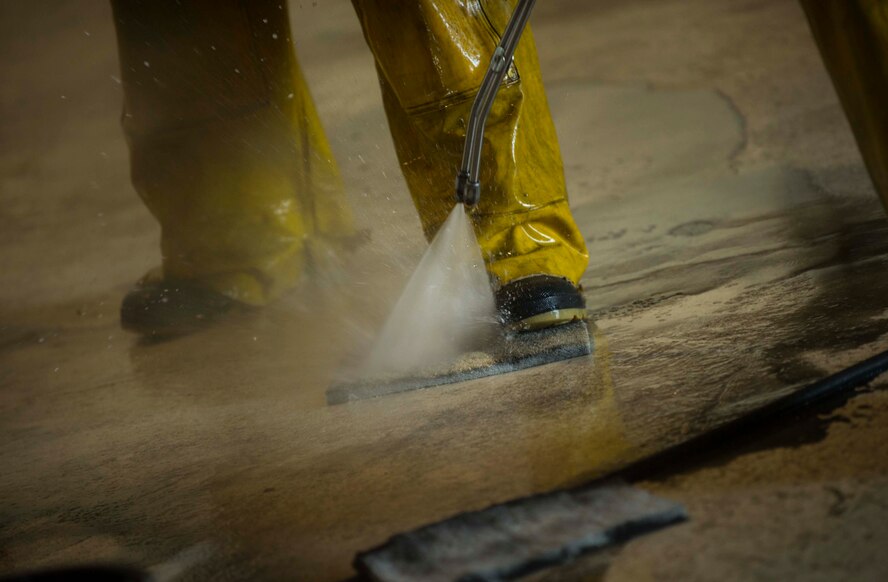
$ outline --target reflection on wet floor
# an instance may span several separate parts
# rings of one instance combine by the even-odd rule
[[[323,394],[341,362],[343,346],[356,341],[352,328],[330,324],[349,301],[368,298],[326,295],[311,310],[298,307],[319,294],[308,288],[289,305],[248,315],[200,335],[161,343],[138,342],[85,352],[83,346],[101,344],[103,330],[58,333],[45,339],[67,372],[56,380],[34,366],[39,353],[17,346],[11,353],[15,370],[30,370],[34,383],[59,393],[42,403],[40,425],[20,421],[14,433],[21,458],[40,459],[19,477],[35,470],[56,476],[38,489],[42,502],[28,497],[11,532],[24,555],[35,550],[28,544],[53,544],[35,518],[42,512],[56,512],[73,538],[110,534],[109,545],[96,551],[117,555],[133,537],[132,523],[140,523],[138,555],[165,557],[189,544],[209,542],[216,552],[206,574],[232,569],[268,575],[298,569],[309,577],[344,577],[352,555],[402,530],[523,495],[578,484],[717,426],[826,373],[821,351],[843,343],[880,347],[880,302],[886,295],[884,229],[879,225],[855,247],[873,250],[838,268],[827,265],[769,285],[756,285],[724,303],[725,288],[707,295],[675,297],[623,313],[603,315],[595,329],[593,356],[511,374],[328,408]],[[847,293],[842,287],[855,278],[879,283]],[[844,317],[817,317],[818,311],[839,303]],[[75,388],[87,376],[104,379],[86,393]],[[865,245],[868,236],[883,242]]]
[[[214,528],[242,532],[224,555],[262,556],[263,566],[277,572],[289,562],[307,572],[324,572],[324,564],[348,561],[348,556],[372,539],[384,539],[391,532],[414,527],[468,509],[476,509],[521,495],[571,483],[636,457],[638,453],[622,421],[624,414],[610,377],[610,355],[605,338],[597,332],[595,356],[570,361],[552,379],[551,370],[539,368],[451,387],[421,391],[336,407],[283,410],[271,416],[268,410],[261,411],[262,453],[250,444],[228,454],[240,459],[236,474],[213,484],[210,505],[223,512]]]

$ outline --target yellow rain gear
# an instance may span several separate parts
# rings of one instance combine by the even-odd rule
[[[814,36],[848,118],[868,170],[887,210],[888,208],[888,0],[802,0]]]
[[[336,165],[293,51],[286,4],[280,0],[185,0],[181,2],[113,0],[125,101],[123,125],[130,147],[133,185],[162,226],[163,277],[191,279],[246,303],[262,305],[296,284],[308,262],[337,247],[354,233]],[[513,5],[507,0],[415,0],[405,3],[384,0],[354,0],[354,4],[377,65],[383,98],[398,156],[427,237],[434,235],[454,205],[454,182],[461,156],[466,122],[473,99]],[[495,103],[487,126],[481,171],[482,198],[472,217],[490,271],[503,283],[535,273],[558,274],[577,282],[589,261],[584,242],[570,215],[557,139],[543,89],[532,34],[528,28],[517,49],[514,64]]]

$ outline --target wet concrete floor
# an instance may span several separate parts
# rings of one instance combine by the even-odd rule
[[[345,355],[368,342],[425,247],[390,144],[371,60],[347,3],[291,3],[298,49],[358,213],[372,233],[371,244],[268,310],[235,319],[205,333],[166,343],[142,342],[118,329],[117,308],[129,286],[158,260],[158,229],[129,186],[126,148],[118,125],[120,92],[110,11],[104,3],[3,4],[1,22],[0,148],[0,501],[0,571],[92,560],[127,560],[143,566],[179,563],[191,578],[336,580],[349,577],[351,556],[401,530],[511,498],[583,482],[699,434],[888,347],[888,226],[798,8],[793,2],[669,1],[597,2],[564,0],[540,4],[534,24],[574,208],[593,258],[583,281],[596,322],[594,356],[504,376],[328,408],[323,394]],[[888,414],[887,392],[876,390],[850,401],[818,442],[753,452],[644,485],[689,506],[692,522],[629,544],[603,561],[544,575],[556,579],[583,579],[591,575],[620,580],[726,577],[741,579],[877,579],[888,570],[884,561],[888,459],[882,451]]]

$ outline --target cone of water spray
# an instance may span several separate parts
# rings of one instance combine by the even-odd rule
[[[390,314],[364,366],[366,372],[373,375],[402,374],[452,361],[466,351],[471,350],[479,338],[497,324],[493,294],[482,255],[471,221],[463,203],[457,203],[435,236]]]

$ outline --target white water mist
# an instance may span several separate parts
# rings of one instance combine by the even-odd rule
[[[432,241],[387,320],[364,366],[364,372],[372,375],[403,374],[455,360],[466,351],[476,349],[475,344],[496,325],[494,298],[480,249],[470,220],[462,204],[457,204]]]

